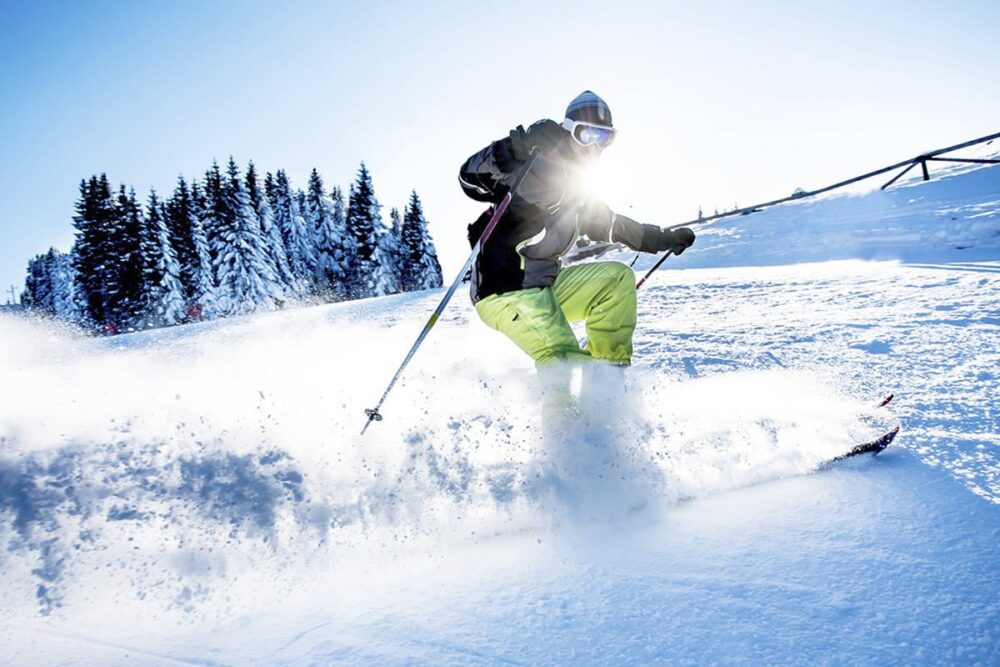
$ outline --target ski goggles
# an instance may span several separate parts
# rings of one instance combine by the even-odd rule
[[[570,132],[576,142],[583,146],[587,146],[596,145],[602,149],[605,149],[613,143],[616,133],[614,128],[592,124],[580,121],[574,121],[568,118],[563,121],[562,127]]]

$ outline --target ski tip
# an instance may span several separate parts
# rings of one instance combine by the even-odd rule
[[[875,455],[887,448],[894,440],[900,431],[900,426],[897,425],[890,431],[878,439],[873,443],[872,454]]]

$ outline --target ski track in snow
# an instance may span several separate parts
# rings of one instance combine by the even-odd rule
[[[1000,440],[996,410],[1000,361],[1000,169],[983,169],[897,190],[794,204],[713,228],[644,287],[627,394],[577,389],[586,412],[626,405],[609,424],[576,419],[555,439],[543,430],[532,367],[509,342],[482,326],[467,300],[459,295],[363,440],[363,418],[441,293],[413,294],[103,339],[85,339],[51,325],[0,318],[0,530],[3,588],[0,597],[0,636],[16,663],[99,664],[551,663],[729,662],[736,655],[749,662],[999,662],[1000,641],[996,541],[1000,535]],[[904,432],[887,453],[811,475],[821,463],[898,421]],[[891,247],[907,261],[826,261],[855,257],[883,260]],[[871,409],[886,391],[898,394],[889,411]],[[697,268],[712,260],[730,268]]]

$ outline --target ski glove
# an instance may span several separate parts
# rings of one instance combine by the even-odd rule
[[[695,242],[695,233],[687,227],[674,230],[665,230],[651,225],[644,228],[641,251],[655,253],[671,249],[675,255],[680,255]]]
[[[510,132],[510,146],[513,157],[519,161],[526,161],[533,151],[536,147],[540,153],[546,153],[557,145],[565,131],[559,124],[548,119],[534,123],[526,130],[520,125]]]

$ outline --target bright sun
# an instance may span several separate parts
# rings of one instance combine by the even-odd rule
[[[626,195],[625,184],[619,176],[620,172],[611,168],[606,162],[599,160],[580,171],[579,178],[581,187],[583,191],[594,195],[606,202],[618,201]]]

